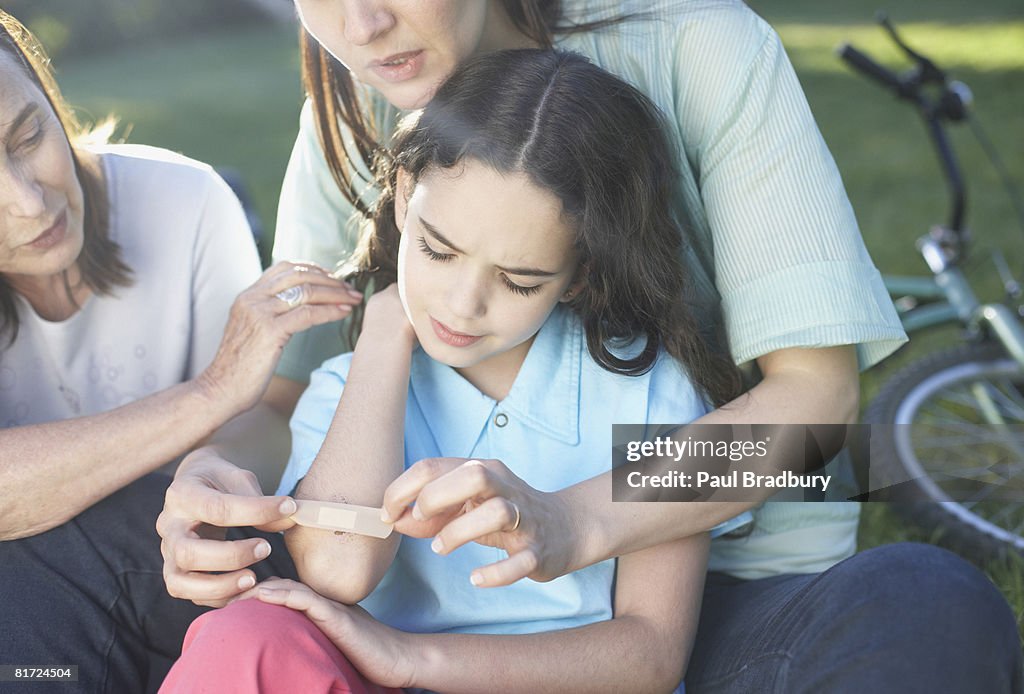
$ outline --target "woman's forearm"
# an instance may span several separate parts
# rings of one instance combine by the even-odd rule
[[[426,634],[409,635],[409,646],[416,655],[416,673],[413,686],[455,694],[462,691],[471,694],[483,691],[521,692],[575,692],[672,691],[680,679],[677,649],[651,621],[639,616],[631,615],[572,629],[524,635]]]
[[[576,570],[603,560],[702,532],[753,507],[777,491],[771,488],[752,489],[750,498],[740,502],[652,503],[632,502],[608,503],[612,497],[612,473],[607,473],[560,491],[559,495],[576,521],[571,528],[576,535],[575,552],[567,571]],[[700,418],[696,424],[846,424],[855,420],[858,403],[858,380],[854,348],[850,346],[822,349],[800,349],[782,350],[758,360],[765,378],[748,392],[727,405]]]
[[[31,536],[60,525],[108,495],[184,453],[237,413],[239,407],[215,395],[219,391],[206,387],[201,378],[177,385],[116,409],[96,415],[0,430],[0,541]]]
[[[298,486],[295,498],[339,501],[368,506],[380,506],[385,489],[404,469],[404,421],[412,348],[412,333],[406,336],[367,324],[357,344],[340,402],[325,440],[309,472]],[[390,565],[398,548],[399,535],[383,540],[298,526],[286,532],[286,540],[301,579],[322,594],[347,604],[358,602],[375,587]]]

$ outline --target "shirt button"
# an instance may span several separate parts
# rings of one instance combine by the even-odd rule
[[[505,427],[508,423],[509,419],[507,415],[503,413],[498,413],[494,419],[494,424],[498,427]]]

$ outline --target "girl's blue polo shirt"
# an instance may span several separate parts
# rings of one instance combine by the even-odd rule
[[[613,423],[688,423],[708,410],[677,362],[663,353],[649,373],[634,378],[605,371],[589,356],[579,319],[560,304],[541,328],[507,397],[498,402],[483,394],[451,368],[435,361],[419,348],[413,354],[405,423],[405,467],[427,457],[493,458],[503,461],[510,470],[540,491],[557,491],[610,470]],[[608,560],[544,584],[525,579],[507,587],[478,589],[469,582],[470,570],[506,557],[504,551],[471,543],[444,557],[431,552],[429,539],[403,537],[395,560],[378,587],[360,604],[377,619],[399,629],[420,633],[455,632],[509,634],[538,632],[574,627],[611,618],[614,560]],[[351,360],[351,353],[328,360],[314,374],[291,419],[292,453],[278,492],[290,493],[310,467],[326,435],[343,390]],[[749,513],[714,529],[717,535],[749,521]]]

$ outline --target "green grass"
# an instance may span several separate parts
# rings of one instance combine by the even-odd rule
[[[296,128],[301,99],[295,31],[290,27],[249,27],[227,34],[215,34],[124,51],[59,67],[59,79],[69,99],[97,118],[115,111],[130,128],[128,140],[168,147],[220,166],[232,166],[242,172],[256,198],[258,210],[272,234],[278,188]],[[874,261],[883,272],[915,274],[926,270],[912,243],[932,224],[945,220],[947,212],[946,190],[921,123],[909,107],[847,70],[833,54],[836,44],[849,40],[896,69],[907,65],[871,20],[881,0],[845,0],[841,3],[824,3],[819,0],[756,0],[752,4],[780,31],[825,138],[834,154]],[[1024,183],[1024,8],[1018,0],[929,0],[893,0],[884,4],[910,44],[929,54],[972,88],[978,114],[1018,182]],[[1001,291],[985,249],[1002,247],[1015,271],[1024,279],[1024,234],[990,165],[965,129],[959,128],[954,138],[969,185],[968,213],[976,244],[970,271],[985,299],[999,299]],[[934,541],[936,537],[905,526],[880,504],[865,505],[861,533],[862,548],[902,540]],[[907,349],[863,377],[864,402],[894,369],[927,351],[956,340],[956,330],[941,330],[915,338]],[[1011,603],[1024,630],[1024,561],[1005,561],[986,569]]]
[[[280,184],[298,125],[298,114],[302,103],[296,30],[288,26],[249,26],[229,34],[213,34],[130,49],[57,67],[58,79],[67,98],[88,119],[97,120],[113,112],[121,119],[123,135],[128,141],[166,147],[220,167],[232,167],[242,173],[272,240]]]
[[[923,124],[910,107],[846,68],[835,56],[835,47],[844,41],[856,45],[895,70],[905,69],[909,63],[872,19],[875,3],[844,2],[840,11],[817,2],[790,0],[761,8],[780,34],[808,96],[808,100],[839,167],[873,259],[882,272],[917,275],[927,270],[913,243],[930,225],[947,220],[949,204],[947,191]],[[1019,184],[1024,184],[1024,31],[1024,12],[1019,2],[998,0],[970,3],[937,0],[929,3],[891,2],[886,4],[904,39],[968,85],[974,94],[975,112]],[[987,251],[1000,247],[1018,277],[1024,279],[1024,233],[997,175],[965,125],[951,133],[968,188],[968,218],[974,241],[968,273],[983,299],[999,300],[1003,293]],[[864,504],[859,539],[861,549],[898,541],[937,542],[942,534],[909,527],[883,504]],[[890,373],[925,353],[955,342],[959,336],[953,328],[916,336],[902,352],[862,378],[862,401],[867,403]],[[982,567],[1010,602],[1024,635],[1024,560],[1014,557]]]

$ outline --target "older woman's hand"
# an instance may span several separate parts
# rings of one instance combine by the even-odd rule
[[[162,539],[161,550],[164,560],[164,578],[169,593],[175,597],[191,600],[197,604],[220,607],[255,584],[255,574],[246,568],[267,557],[271,546],[261,538],[226,541],[226,528],[250,526],[269,532],[282,531],[295,525],[290,517],[296,510],[295,501],[285,496],[264,497],[254,474],[224,460],[208,449],[200,449],[185,458],[166,494],[165,506],[157,520],[156,528]]]
[[[417,462],[391,483],[385,492],[383,510],[387,520],[395,520],[395,530],[413,537],[435,537],[433,550],[444,556],[470,541],[506,550],[509,556],[503,560],[474,570],[469,580],[481,588],[507,585],[526,577],[539,581],[551,580],[577,567],[576,560],[583,535],[564,501],[556,495],[536,490],[514,474],[500,460],[470,460],[455,458],[429,458]]]
[[[233,403],[240,413],[257,403],[266,389],[284,347],[290,337],[313,326],[342,319],[350,315],[352,307],[362,302],[362,294],[354,290],[346,283],[333,277],[324,268],[308,263],[279,262],[270,268],[250,287],[241,293],[233,303],[225,333],[213,362],[198,378],[215,400]]]

